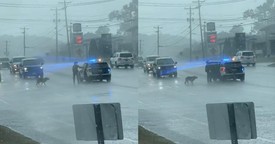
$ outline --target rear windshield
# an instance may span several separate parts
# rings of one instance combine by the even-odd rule
[[[23,65],[41,65],[41,61],[37,59],[33,60],[25,60],[23,61]]]
[[[253,56],[255,54],[252,52],[243,52],[243,56]]]
[[[24,60],[24,57],[23,57],[19,57],[21,58],[13,58],[13,60],[11,61],[16,62],[21,62],[23,58]]]
[[[156,56],[152,57],[147,57],[147,61],[156,61],[154,60],[159,57]]]
[[[108,64],[106,63],[93,63],[89,64],[92,68],[108,68]]]
[[[122,53],[121,52],[120,57],[132,57],[132,54],[130,53]]]
[[[225,66],[232,67],[238,67],[242,66],[241,62],[228,62],[230,63],[225,63]]]
[[[9,61],[9,59],[7,58],[0,58],[0,62],[1,61],[5,62],[3,61]]]
[[[174,64],[174,61],[171,59],[159,59],[158,61],[157,59],[157,64],[160,65],[170,65]]]

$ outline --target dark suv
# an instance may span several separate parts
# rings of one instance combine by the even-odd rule
[[[33,77],[31,76],[39,77],[43,77],[43,69],[42,64],[40,59],[36,58],[27,58],[22,60],[19,66],[19,76],[22,78]]]
[[[79,79],[80,81],[84,81],[89,82],[95,80],[101,80],[99,81],[106,80],[108,82],[112,81],[111,80],[111,68],[109,66],[107,62],[92,62],[88,63],[84,63],[80,70],[79,71]]]
[[[10,73],[12,74],[16,74],[14,73],[19,72],[19,64],[21,63],[22,59],[26,59],[25,58],[24,56],[15,56],[17,57],[13,57],[11,60],[10,65]]]
[[[215,62],[208,61],[205,67],[205,71],[207,72],[208,82],[211,82],[213,79],[214,81],[218,79],[222,81],[224,81],[228,79],[234,79],[232,80],[240,79],[240,81],[244,81],[245,79],[244,67],[242,66],[241,62],[237,61],[223,61],[219,62],[215,61]]]
[[[1,57],[0,60],[0,69],[3,68],[9,68],[9,58],[5,57]]]
[[[163,77],[161,76],[165,76],[167,75],[173,77],[171,76],[177,77],[177,68],[176,66],[177,62],[173,62],[175,61],[171,58],[169,57],[161,57],[163,58],[159,58],[155,59],[154,63],[153,64],[153,76],[157,77],[158,78]]]

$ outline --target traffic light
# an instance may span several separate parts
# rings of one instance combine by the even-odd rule
[[[245,50],[246,48],[246,40],[245,33],[235,33],[235,45],[236,49],[241,50]]]
[[[79,33],[73,33],[73,44],[80,45],[83,43],[83,33],[81,32]]]
[[[208,43],[216,43],[217,37],[217,32],[207,32],[207,39]]]

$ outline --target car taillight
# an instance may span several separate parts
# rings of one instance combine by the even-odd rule
[[[225,67],[221,67],[220,70],[220,72],[225,72],[226,67],[225,69]]]

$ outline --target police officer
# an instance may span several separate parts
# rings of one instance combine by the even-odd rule
[[[73,74],[73,82],[75,85],[75,80],[76,78],[78,83],[79,83],[78,70],[79,67],[78,62],[74,62],[74,64],[72,68]]]
[[[206,63],[205,70],[206,74],[207,72],[207,81],[209,84],[212,80],[212,74],[213,76],[211,69],[212,71],[211,66],[211,64],[208,60]]]

